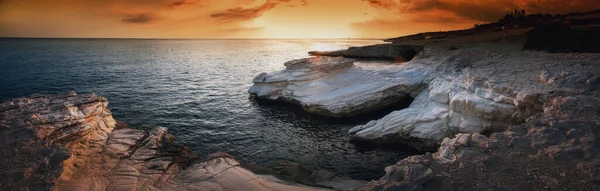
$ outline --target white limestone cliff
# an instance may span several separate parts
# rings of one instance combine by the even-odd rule
[[[413,65],[409,67],[402,65],[390,65],[378,67],[362,67],[354,64],[355,60],[345,58],[319,57],[314,57],[296,60],[285,63],[286,69],[282,71],[268,74],[263,72],[253,80],[254,84],[248,92],[262,99],[283,101],[300,105],[305,111],[321,115],[336,117],[346,117],[371,112],[409,99],[420,91],[422,83],[428,72],[423,66]]]

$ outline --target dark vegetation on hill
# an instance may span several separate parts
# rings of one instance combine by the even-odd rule
[[[497,22],[482,24],[476,24],[474,28],[462,30],[450,31],[428,32],[388,39],[384,40],[387,42],[402,43],[406,41],[425,40],[437,40],[476,35],[480,35],[489,33],[507,31],[528,30],[524,35],[527,40],[524,50],[535,50],[553,52],[600,52],[600,47],[596,45],[600,44],[600,10],[582,13],[572,13],[560,15],[540,14],[533,14],[525,15],[524,11],[515,10],[515,12],[508,14]]]
[[[534,28],[526,34],[527,38],[527,41],[523,48],[525,50],[535,50],[553,52],[587,52],[600,53],[600,25],[584,27],[574,27],[564,24],[560,24],[550,24]]]

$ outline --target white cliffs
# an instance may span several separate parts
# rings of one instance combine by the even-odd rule
[[[443,46],[426,48],[412,60],[402,65],[372,66],[368,64],[352,64],[352,60],[341,58],[317,57],[286,62],[286,69],[276,73],[258,75],[250,92],[260,98],[291,102],[302,106],[306,111],[328,116],[345,117],[372,111],[383,107],[411,96],[417,95],[412,104],[407,108],[393,112],[384,117],[353,128],[348,133],[355,140],[379,143],[401,143],[411,145],[418,149],[436,149],[444,138],[450,138],[460,133],[470,134],[474,133],[487,134],[504,130],[510,126],[521,124],[532,115],[543,112],[543,102],[557,92],[574,92],[597,87],[598,78],[579,68],[595,64],[594,56],[583,54],[552,54],[540,52],[521,51],[521,46],[485,44],[451,50]]]
[[[403,65],[387,65],[383,67],[364,66],[346,58],[316,57],[287,62],[285,70],[270,74],[263,73],[254,79],[254,85],[248,91],[259,98],[290,102],[302,106],[306,111],[326,116],[343,117],[351,116],[372,111],[417,95],[408,108],[393,112],[380,119],[352,128],[349,132],[352,139],[378,143],[402,143],[411,145],[418,149],[435,149],[443,139],[459,133],[486,133],[504,130],[508,125],[523,122],[525,118],[539,112],[536,92],[548,91],[548,88],[533,87],[539,75],[524,70],[514,71],[515,66],[498,57],[499,54],[479,49],[451,51],[438,49],[434,50],[426,50],[413,60]],[[513,84],[529,83],[533,81],[532,85],[525,86]],[[517,53],[514,58],[525,58]],[[500,61],[503,66],[497,66]],[[519,78],[516,74],[523,76]]]
[[[453,136],[458,133],[480,133],[498,131],[513,123],[524,120],[520,116],[515,115],[517,110],[512,98],[481,87],[472,87],[465,83],[465,74],[456,77],[444,76],[437,77],[429,84],[428,88],[422,91],[408,108],[394,112],[377,121],[372,121],[364,125],[354,127],[349,132],[354,139],[382,143],[394,143],[399,142],[406,143],[420,149],[435,149],[444,138]],[[473,89],[474,93],[468,90]]]
[[[591,65],[595,62],[592,55],[552,54],[540,52],[497,50],[493,48],[485,49],[474,47],[469,49],[457,50],[451,52],[438,50],[426,51],[426,55],[422,55],[407,64],[420,63],[426,65],[438,64],[426,81],[427,87],[416,98],[408,108],[390,113],[381,119],[354,127],[349,132],[353,139],[379,143],[403,143],[411,145],[419,149],[436,149],[445,137],[453,137],[457,134],[463,133],[470,134],[476,133],[487,134],[504,130],[510,126],[524,123],[528,118],[543,111],[543,103],[559,92],[571,94],[584,89],[592,90],[596,87],[595,83],[596,78],[583,68]]]
[[[268,74],[262,73],[253,80],[254,85],[249,89],[249,93],[255,95],[259,98],[294,103],[299,105],[308,112],[333,117],[345,117],[374,111],[406,100],[420,91],[424,79],[428,71],[421,69],[424,67],[417,65],[408,66],[402,65],[390,65],[378,67],[362,67],[354,64],[354,60],[345,58],[319,57],[313,57],[304,59],[295,60],[285,63],[286,69],[279,72]]]

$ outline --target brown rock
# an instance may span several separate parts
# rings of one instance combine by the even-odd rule
[[[79,95],[72,92],[62,95],[36,95],[7,101],[0,105],[0,158],[0,190],[321,190],[301,185],[278,183],[284,181],[264,179],[241,167],[234,157],[225,153],[216,153],[200,159],[185,146],[175,143],[174,138],[165,127],[158,127],[150,132],[123,127],[115,129],[116,123],[107,107],[108,103],[105,98],[90,94]]]

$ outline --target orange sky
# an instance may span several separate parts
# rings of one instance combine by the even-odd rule
[[[474,24],[494,21],[515,8],[519,7],[535,13],[562,13],[600,9],[600,1],[596,0],[0,0],[0,36],[9,37],[72,37],[95,38],[348,38],[386,38],[421,32],[458,29],[470,27]]]

